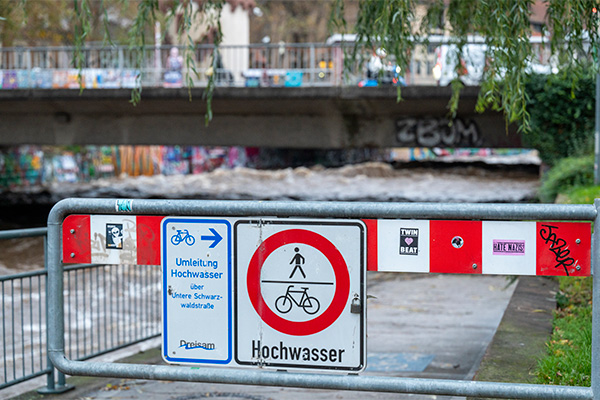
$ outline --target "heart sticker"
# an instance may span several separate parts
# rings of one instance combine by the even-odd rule
[[[406,244],[410,246],[413,243],[414,239],[409,237],[404,239]]]

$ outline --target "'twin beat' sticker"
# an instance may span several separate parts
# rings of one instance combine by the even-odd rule
[[[400,242],[399,251],[401,255],[418,255],[419,230],[415,228],[400,228]]]

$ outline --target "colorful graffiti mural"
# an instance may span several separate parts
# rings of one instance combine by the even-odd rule
[[[281,149],[230,147],[172,146],[83,146],[79,147],[21,146],[0,149],[0,188],[10,188],[49,184],[55,182],[83,182],[101,178],[108,178],[122,176],[198,174],[221,168],[233,169],[239,167],[262,168],[285,168],[291,166],[320,164],[328,167],[332,167],[369,161],[396,162],[404,162],[455,159],[462,157],[471,157],[508,156],[528,153],[535,150],[511,149],[462,148],[455,149],[437,148],[350,149],[346,150],[310,151],[302,153]]]
[[[72,69],[49,70],[38,68],[33,68],[30,70],[0,70],[0,89],[20,89],[24,88],[61,89],[98,88],[112,89],[115,88],[134,88],[139,74],[138,70],[132,69],[108,69],[90,68],[81,70],[81,86],[79,80],[80,71],[77,69]]]
[[[53,182],[82,182],[100,178],[107,178],[119,176],[194,174],[206,172],[219,168],[232,168],[246,165],[245,148],[232,147],[166,146],[91,146],[72,148],[65,148],[34,146],[21,146],[0,149],[0,188],[7,188],[49,184]]]

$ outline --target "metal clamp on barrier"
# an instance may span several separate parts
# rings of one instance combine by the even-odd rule
[[[49,302],[49,349],[51,362],[65,374],[126,378],[244,384],[327,389],[482,397],[542,399],[600,399],[599,357],[600,321],[597,305],[593,309],[592,388],[488,382],[438,380],[357,375],[366,368],[366,271],[385,271],[480,274],[586,276],[595,271],[593,301],[598,304],[600,292],[598,265],[598,232],[591,233],[591,222],[599,222],[599,200],[593,205],[455,204],[304,202],[206,201],[66,199],[58,203],[51,211],[48,222]],[[167,363],[197,366],[201,368],[72,361],[65,356],[62,263],[161,265],[162,273],[162,357]]]

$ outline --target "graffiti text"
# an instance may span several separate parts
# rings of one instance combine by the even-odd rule
[[[406,146],[431,147],[445,146],[452,147],[456,146],[465,147],[476,147],[482,144],[482,140],[478,125],[472,120],[465,121],[459,118],[453,120],[452,124],[445,118],[428,118],[404,118],[396,121],[396,138],[399,143]]]

